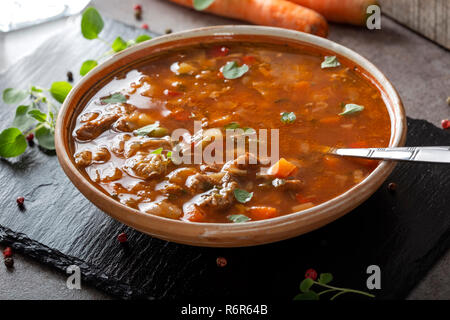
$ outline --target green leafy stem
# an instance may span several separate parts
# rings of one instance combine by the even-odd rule
[[[66,97],[72,89],[72,85],[65,81],[52,82],[51,88],[47,89],[36,86],[32,86],[27,90],[21,90],[13,88],[8,88],[3,91],[3,101],[7,104],[19,104],[16,109],[15,116],[11,127],[4,130],[0,133],[0,157],[8,158],[18,156],[25,152],[27,145],[27,140],[33,140],[35,137],[39,145],[44,148],[50,150],[54,150],[54,135],[56,120],[59,110],[59,104],[63,103]],[[125,42],[121,37],[117,37],[112,44],[99,37],[100,32],[103,30],[104,24],[102,17],[95,8],[89,7],[83,13],[81,21],[81,32],[84,38],[89,40],[98,39],[112,48],[103,55],[102,58],[123,50],[138,43],[151,39],[151,37],[145,34],[140,35],[136,38]],[[80,69],[80,75],[83,76],[99,64],[97,60],[86,60],[82,65]],[[24,103],[27,99],[28,103]]]
[[[321,295],[329,293],[335,293],[331,296],[330,300],[334,300],[338,297],[342,295],[347,293],[351,293],[363,295],[372,298],[376,297],[375,296],[366,292],[352,289],[336,287],[328,284],[334,279],[331,273],[324,273],[320,274],[319,279],[316,281],[317,274],[314,275],[315,271],[312,271],[313,275],[308,274],[308,270],[306,277],[300,284],[300,289],[301,293],[297,294],[294,298],[294,300],[319,300]],[[317,292],[311,289],[315,285],[324,288],[324,290]]]

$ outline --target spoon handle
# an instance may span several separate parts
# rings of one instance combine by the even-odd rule
[[[405,147],[383,148],[351,148],[331,149],[329,153],[330,153],[342,156],[358,157],[374,159],[408,161],[442,163],[450,163],[450,146],[438,146],[434,147]]]

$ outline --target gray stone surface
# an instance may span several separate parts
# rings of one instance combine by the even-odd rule
[[[343,26],[332,26],[330,38],[352,48],[366,56],[384,71],[398,89],[403,99],[408,115],[418,118],[426,119],[436,124],[442,119],[450,116],[450,109],[444,101],[450,95],[449,88],[450,75],[439,77],[433,75],[443,73],[436,69],[444,64],[450,67],[450,54],[427,40],[413,36],[413,33],[397,25],[388,19],[384,19],[382,24],[383,30],[376,33]],[[65,277],[18,255],[16,259],[16,269],[12,272],[7,271],[3,265],[0,266],[0,298],[25,299],[101,299],[107,297],[96,290],[88,288],[78,291],[68,290],[65,285]],[[153,31],[163,33],[166,27],[176,31],[199,26],[230,23],[230,20],[211,16],[178,7],[165,1],[149,0],[142,2],[144,8],[143,21],[149,24]],[[448,273],[448,267],[450,263],[450,257],[448,253],[429,273],[426,277],[410,295],[410,299],[450,299],[450,279]],[[13,46],[14,38],[32,38],[37,37],[39,27],[13,33],[0,40],[0,69],[14,62],[19,56],[17,47]],[[104,15],[137,25],[133,18],[132,3],[118,0],[108,1],[98,0],[93,3]],[[429,74],[416,74],[414,64],[429,64]],[[419,61],[411,59],[409,52],[417,52],[421,52]],[[433,96],[427,94],[427,87],[433,87],[438,94]],[[366,32],[367,42],[360,43],[360,32]],[[48,32],[52,23],[41,27]],[[28,51],[32,46],[28,42],[23,51]],[[22,42],[18,47],[25,46]],[[58,25],[61,21],[52,24]]]

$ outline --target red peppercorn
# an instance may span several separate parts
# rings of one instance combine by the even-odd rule
[[[305,278],[311,278],[309,279],[316,280],[317,278],[317,273],[314,269],[310,268],[312,269],[308,269],[305,274]]]
[[[150,29],[149,28],[148,24],[145,23],[141,25],[141,28],[146,30]]]
[[[120,233],[117,238],[120,243],[124,243],[127,242],[127,235],[124,233]]]
[[[24,199],[25,201],[24,197],[18,197],[16,200],[16,201],[19,206],[23,206],[24,204]]]
[[[227,261],[226,258],[222,257],[219,257],[216,259],[216,263],[218,267],[224,267],[227,265]]]
[[[136,4],[135,6],[134,4],[134,10],[138,11],[139,9],[139,11],[142,10],[142,6],[140,4]]]
[[[33,141],[34,137],[34,135],[35,134],[31,133],[26,136],[26,140],[29,142]]]
[[[446,119],[442,120],[441,124],[443,129],[447,129],[450,128],[450,121],[449,119]]]
[[[12,256],[12,249],[10,247],[6,247],[3,252],[4,259],[5,258],[7,258]]]

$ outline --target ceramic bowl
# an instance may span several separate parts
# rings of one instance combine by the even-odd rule
[[[223,247],[249,246],[273,242],[297,236],[321,227],[342,216],[359,205],[377,190],[394,168],[395,163],[384,161],[363,181],[339,196],[306,210],[267,220],[236,224],[214,223],[190,223],[147,214],[123,205],[101,191],[85,178],[75,165],[73,160],[71,143],[74,120],[98,88],[115,74],[145,60],[151,55],[174,47],[202,41],[210,41],[214,39],[227,39],[231,36],[254,39],[259,38],[282,43],[289,42],[299,42],[338,56],[349,64],[357,66],[367,78],[375,84],[381,91],[389,112],[391,123],[390,147],[403,146],[406,134],[406,118],[400,98],[392,85],[380,70],[362,56],[347,48],[329,40],[308,34],[285,29],[255,26],[219,26],[196,29],[163,36],[138,44],[117,54],[88,73],[72,90],[66,99],[58,117],[55,136],[58,159],[65,173],[82,194],[103,211],[123,223],[140,231],[159,238],[189,245]]]

